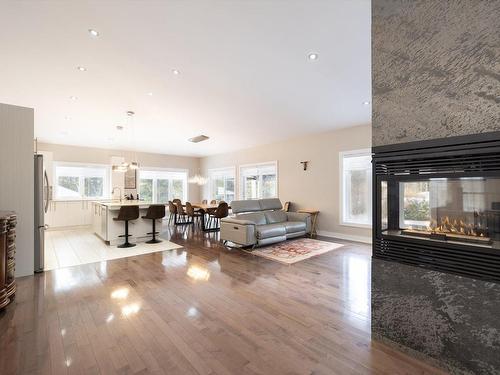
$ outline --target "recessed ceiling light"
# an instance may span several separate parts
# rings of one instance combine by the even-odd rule
[[[118,125],[117,124],[116,129],[120,131],[124,129],[124,127],[120,125]]]
[[[316,53],[311,53],[308,55],[308,59],[311,60],[317,60],[319,57],[320,56]]]
[[[146,94],[149,96],[153,96],[153,94],[154,93],[150,92]]]
[[[363,105],[368,106],[366,105],[370,105],[370,101],[365,101],[364,100]]]
[[[127,116],[131,116],[130,117],[135,115],[135,112],[130,110],[126,112]]]
[[[84,72],[82,71],[87,71],[87,68],[86,68],[82,66],[78,66],[77,68],[78,70]]]
[[[68,98],[74,101],[78,99],[76,96],[71,96]]]
[[[93,37],[97,37],[99,36],[99,32],[93,29],[88,29],[89,34]]]
[[[176,69],[173,69],[172,72],[174,75],[179,75],[180,73],[180,71]]]

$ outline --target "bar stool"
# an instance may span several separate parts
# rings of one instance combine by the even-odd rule
[[[165,205],[150,205],[145,216],[142,216],[143,219],[148,219],[152,220],[152,232],[146,234],[152,234],[152,239],[146,242],[146,243],[151,244],[163,242],[161,240],[157,239],[156,238],[156,234],[159,234],[159,232],[156,232],[156,220],[161,219],[165,217]]]
[[[118,237],[125,237],[125,242],[121,245],[118,246],[118,248],[124,248],[133,247],[137,245],[135,244],[129,243],[128,238],[132,235],[129,235],[128,221],[135,220],[139,218],[139,206],[121,206],[119,212],[118,217],[112,219],[118,221],[125,221],[125,234]]]

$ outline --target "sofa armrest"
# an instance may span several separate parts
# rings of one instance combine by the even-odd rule
[[[306,224],[306,232],[310,234],[311,228],[311,215],[307,213],[291,212],[287,212],[287,220],[290,221],[296,221],[305,222]]]
[[[243,220],[232,218],[225,218],[221,220],[220,231],[220,239],[224,241],[229,241],[243,246],[247,246],[254,245],[257,241],[255,233],[256,231],[256,226],[254,222],[247,220]]]

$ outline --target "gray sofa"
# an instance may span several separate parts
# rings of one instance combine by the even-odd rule
[[[233,215],[222,219],[220,229],[220,237],[224,242],[229,241],[236,244],[244,246],[261,246],[283,241],[287,239],[303,236],[310,232],[311,228],[311,219],[309,214],[298,213],[294,212],[286,212],[282,210],[282,205],[279,199],[275,198],[271,199],[247,200],[232,201],[231,204]]]

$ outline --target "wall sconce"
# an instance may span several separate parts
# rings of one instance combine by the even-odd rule
[[[309,161],[301,161],[303,162],[299,162],[303,165],[303,170],[306,171],[308,166]]]

